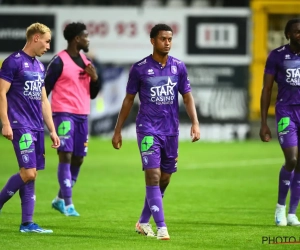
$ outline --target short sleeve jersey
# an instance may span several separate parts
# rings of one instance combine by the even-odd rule
[[[33,130],[40,131],[44,130],[41,102],[42,96],[42,88],[44,85],[44,76],[45,72],[44,65],[37,59],[28,55],[22,51],[19,51],[12,54],[4,60],[0,72],[0,77],[11,84],[9,91],[7,92],[8,116],[12,129],[29,128]]]
[[[268,74],[274,75],[274,79],[278,85],[278,89],[277,100],[276,105],[282,106],[287,105],[300,105],[300,56],[292,52],[290,46],[287,44],[271,51],[267,59],[264,72]]]
[[[138,93],[140,101],[139,111],[136,120],[136,129],[138,133],[149,133],[161,135],[178,135],[179,123],[179,106],[178,93],[183,95],[191,91],[191,89],[185,64],[181,61],[173,57],[169,56],[166,64],[164,67],[158,62],[153,59],[151,55],[134,64],[131,68],[127,85],[127,94],[134,94]]]

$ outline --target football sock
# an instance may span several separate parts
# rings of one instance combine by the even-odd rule
[[[35,205],[35,199],[36,201],[35,192],[35,181],[31,181],[21,187],[19,191],[19,195],[21,199],[22,217],[22,224],[31,222],[33,221],[33,217]]]
[[[294,172],[294,176],[291,182],[291,194],[290,199],[289,214],[296,214],[296,211],[299,203],[300,197],[300,173]]]
[[[71,179],[70,164],[66,163],[59,163],[58,168],[58,179],[60,186],[60,191],[61,195],[65,202],[66,207],[67,206],[71,204],[72,204],[72,188]],[[60,194],[58,194],[59,199],[60,198]]]
[[[283,205],[285,205],[286,201],[287,194],[289,190],[291,181],[293,178],[293,172],[288,172],[283,166],[281,169],[279,176],[279,182],[278,199],[278,204]]]
[[[71,173],[72,183],[72,187],[74,186],[76,182],[80,171],[80,167],[71,165],[70,169]]]
[[[159,186],[146,186],[146,195],[147,199],[152,215],[157,227],[165,227],[166,225],[164,221],[164,214],[163,210],[162,197],[161,192]]]
[[[151,212],[150,208],[148,204],[147,198],[145,197],[144,205],[139,221],[141,223],[149,223],[150,218],[151,216]],[[166,187],[160,187],[161,195],[163,199],[164,195],[164,194]]]
[[[0,195],[0,210],[6,202],[25,184],[21,177],[19,173],[16,174],[10,177],[3,189],[1,190]]]

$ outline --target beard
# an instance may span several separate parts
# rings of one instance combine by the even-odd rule
[[[87,47],[86,47],[82,49],[85,53],[89,52],[89,48]]]

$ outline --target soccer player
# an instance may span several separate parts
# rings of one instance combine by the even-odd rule
[[[300,116],[300,19],[291,19],[286,23],[284,34],[289,43],[282,46],[271,51],[267,59],[264,72],[263,87],[261,97],[261,120],[260,137],[263,142],[269,142],[271,139],[271,132],[267,124],[268,109],[270,104],[272,89],[274,81],[278,84],[278,89],[276,105],[277,136],[284,155],[285,161],[279,173],[279,182],[278,199],[275,212],[275,224],[279,226],[300,226],[300,223],[296,215],[296,210],[299,202],[300,194],[300,162],[298,157],[299,152]],[[291,190],[288,215],[286,218],[286,199],[289,189]]]
[[[88,132],[88,121],[87,117],[90,112],[90,100],[96,97],[100,87],[97,73],[95,68],[85,55],[79,52],[82,50],[87,53],[89,49],[89,43],[88,32],[84,23],[69,23],[65,28],[63,34],[68,43],[67,49],[60,52],[54,57],[48,66],[45,79],[45,83],[47,95],[52,91],[51,102],[54,122],[61,141],[61,145],[58,149],[59,164],[58,165],[58,180],[60,187],[57,197],[52,202],[52,207],[66,216],[79,216],[79,214],[75,209],[72,199],[72,188],[76,181],[84,158],[87,154]]]
[[[124,99],[115,128],[112,142],[114,149],[120,149],[122,145],[121,129],[130,112],[135,97],[137,93],[139,94],[140,106],[136,121],[137,140],[141,157],[143,169],[145,174],[146,190],[146,196],[143,210],[135,228],[138,233],[162,240],[168,240],[170,239],[164,217],[162,198],[167,187],[170,181],[171,175],[177,170],[179,121],[179,115],[178,92],[182,95],[185,106],[192,123],[191,129],[192,143],[200,139],[200,131],[199,124],[185,64],[181,61],[173,57],[168,55],[171,48],[173,32],[169,26],[164,24],[157,24],[151,29],[150,36],[150,40],[153,47],[153,53],[140,61],[134,64],[131,68],[127,85],[127,93]],[[152,214],[157,227],[157,236],[153,231],[149,221]]]
[[[60,144],[54,125],[52,118],[51,109],[46,93],[44,85],[44,76],[45,72],[43,64],[36,58],[41,56],[49,50],[51,38],[51,30],[46,26],[39,23],[34,23],[27,28],[26,35],[27,41],[23,49],[12,54],[4,60],[0,73],[0,116],[2,124],[2,135],[12,141],[19,166],[19,172],[10,178],[0,193],[0,210],[7,201],[19,190],[19,194],[21,199],[22,217],[22,223],[20,227],[20,232],[25,233],[31,232],[38,233],[52,233],[52,230],[43,229],[33,222],[33,216],[35,204],[35,181],[38,170],[43,170],[45,166],[44,133],[43,120],[48,127],[53,144],[52,148],[58,148]]]

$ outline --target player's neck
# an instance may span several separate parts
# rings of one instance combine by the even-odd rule
[[[155,53],[153,53],[152,56],[153,60],[157,61],[159,63],[164,67],[166,64],[168,59],[168,55],[162,55]]]
[[[22,50],[24,53],[31,57],[35,57],[36,55],[33,49],[32,50],[28,44],[27,42]]]
[[[77,49],[70,46],[68,46],[66,50],[68,54],[72,57],[76,57],[79,56],[79,50],[77,50]]]
[[[291,44],[289,44],[290,46],[291,51],[296,54],[299,55],[300,55],[300,46],[295,45]]]

